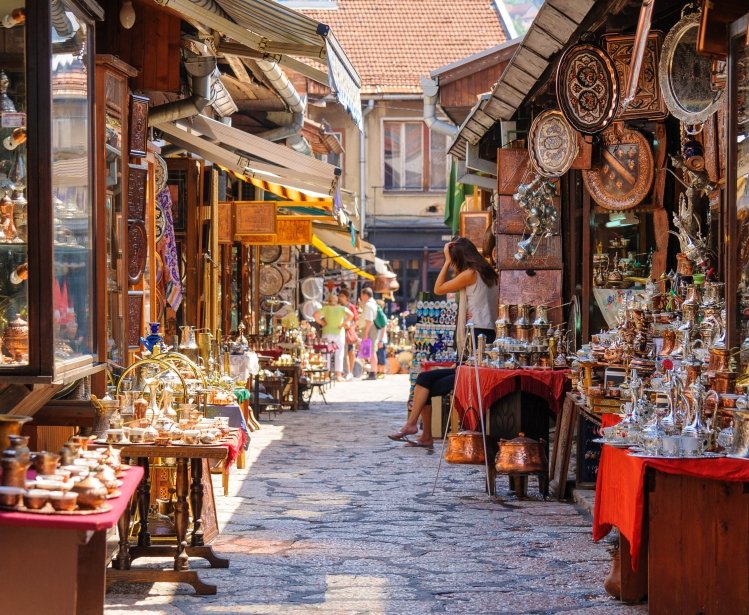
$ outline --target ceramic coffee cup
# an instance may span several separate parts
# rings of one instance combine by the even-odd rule
[[[134,428],[136,427],[130,429],[129,436],[131,443],[143,443],[144,432],[144,428]]]
[[[109,443],[121,443],[124,437],[124,433],[122,429],[118,428],[113,428],[115,429],[110,429],[106,430],[106,441]]]

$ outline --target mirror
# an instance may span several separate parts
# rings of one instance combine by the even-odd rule
[[[671,114],[686,124],[691,125],[700,125],[715,112],[720,102],[723,90],[715,91],[711,88],[711,72],[712,62],[709,57],[698,55],[696,45],[700,16],[698,12],[686,15],[671,29],[665,39],[659,65],[660,86],[664,100]]]

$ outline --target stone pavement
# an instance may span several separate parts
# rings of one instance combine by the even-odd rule
[[[107,596],[107,615],[133,614],[334,614],[518,613],[645,614],[645,606],[623,606],[603,593],[602,582],[610,562],[607,545],[592,543],[590,521],[573,505],[537,499],[535,480],[529,485],[530,499],[521,501],[507,494],[507,479],[499,479],[496,501],[484,493],[482,468],[443,464],[432,495],[441,444],[433,452],[392,442],[384,436],[397,430],[404,420],[408,385],[407,376],[392,376],[383,381],[337,383],[326,395],[329,405],[313,402],[311,410],[283,413],[253,434],[246,470],[232,472],[230,497],[220,495],[220,478],[215,476],[216,504],[222,533],[215,547],[231,558],[230,569],[210,570],[202,560],[191,560],[206,581],[218,584],[217,596],[195,597],[190,586],[166,584],[117,584]]]

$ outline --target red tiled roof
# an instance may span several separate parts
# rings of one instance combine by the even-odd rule
[[[421,93],[419,75],[427,75],[435,69],[503,42],[508,39],[492,0],[461,0],[457,2],[446,2],[442,0],[337,0],[338,9],[332,10],[297,10],[330,27],[362,79],[362,93]]]

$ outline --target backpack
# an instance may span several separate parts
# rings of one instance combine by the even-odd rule
[[[387,325],[388,321],[387,317],[381,307],[378,304],[377,308],[377,312],[375,318],[373,322],[374,326],[379,329],[383,329]]]

